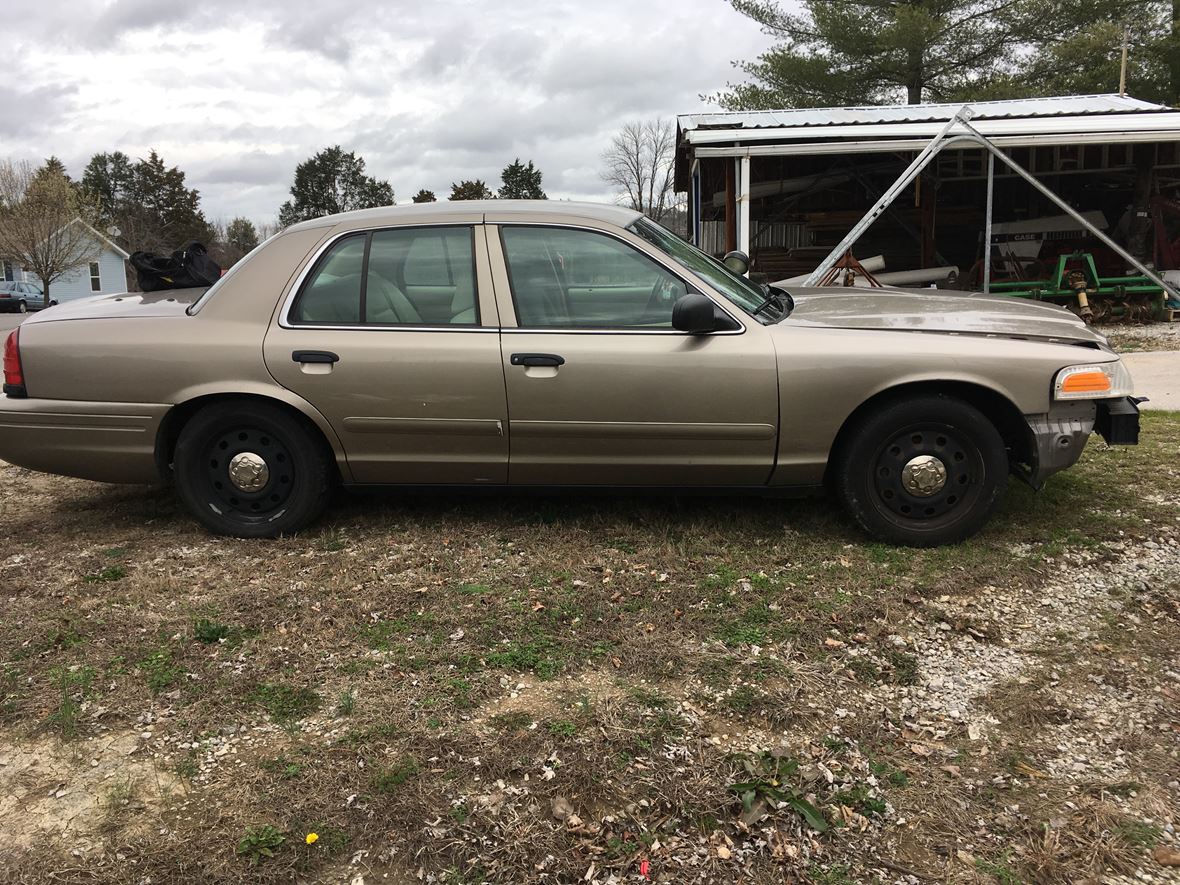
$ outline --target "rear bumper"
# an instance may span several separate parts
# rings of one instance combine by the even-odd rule
[[[1026,416],[1031,436],[1030,452],[1032,463],[1016,465],[1015,472],[1035,489],[1040,489],[1050,476],[1075,464],[1079,458],[1091,433],[1097,430],[1110,445],[1132,445],[1138,443],[1139,425],[1138,401],[1131,397],[1108,400],[1056,403],[1048,413]]]
[[[155,483],[160,480],[155,459],[156,440],[161,421],[172,406],[162,404],[108,403],[0,397],[0,460],[38,471],[108,482],[131,483]]]

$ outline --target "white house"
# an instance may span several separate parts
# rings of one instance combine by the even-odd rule
[[[93,260],[75,270],[64,275],[50,285],[50,298],[59,303],[95,295],[126,292],[128,287],[126,265],[129,254],[109,238],[80,219],[76,219],[72,224],[82,225],[94,241]],[[4,281],[22,281],[32,283],[40,287],[40,280],[32,272],[21,267],[18,262],[3,260],[1,267]]]

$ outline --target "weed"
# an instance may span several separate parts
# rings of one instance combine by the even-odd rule
[[[335,711],[338,716],[350,716],[354,712],[355,706],[355,693],[354,688],[350,687],[345,689],[340,693],[335,707]]]
[[[543,637],[538,637],[523,642],[514,640],[498,646],[484,657],[489,666],[515,670],[532,671],[543,680],[551,679],[560,673],[564,666],[563,655],[550,639]]]
[[[275,775],[281,779],[288,780],[296,778],[304,772],[304,766],[300,763],[281,756],[272,759],[265,760],[259,764],[263,770]]]
[[[731,784],[729,790],[737,794],[745,812],[749,813],[759,798],[773,807],[777,804],[782,804],[802,817],[809,827],[818,832],[825,832],[829,825],[821,811],[806,799],[804,791],[790,782],[798,776],[799,762],[789,757],[764,753],[742,757],[740,763],[749,779]]]
[[[739,713],[746,713],[753,709],[763,698],[762,693],[747,685],[741,685],[726,697],[725,704],[732,710]]]
[[[459,585],[454,588],[456,592],[467,595],[485,595],[493,592],[492,588],[484,584],[470,583],[465,583]]]
[[[209,645],[220,643],[228,639],[234,632],[230,626],[214,622],[202,617],[194,622],[193,631],[194,638],[201,643]]]
[[[853,809],[866,817],[883,817],[888,809],[884,800],[873,796],[870,789],[867,785],[860,784],[847,790],[840,791],[833,796],[833,802]]]
[[[1123,818],[1114,825],[1114,832],[1123,843],[1131,847],[1150,848],[1157,842],[1163,832],[1159,827],[1137,820],[1129,818]]]
[[[252,701],[266,711],[275,722],[280,723],[293,722],[319,709],[322,701],[318,693],[309,688],[279,683],[261,683],[256,686],[251,696]]]
[[[869,767],[873,774],[886,781],[892,786],[899,787],[904,787],[908,785],[908,776],[906,772],[900,769],[895,768],[887,763],[870,762]]]
[[[407,756],[397,763],[391,766],[377,768],[373,775],[373,787],[381,792],[390,793],[395,792],[403,785],[419,773],[419,766],[414,758]]]
[[[1011,848],[989,858],[981,857],[975,857],[975,867],[980,872],[992,876],[1003,885],[1021,885],[1023,880],[1019,873],[1011,865]]]
[[[891,668],[889,681],[898,685],[915,685],[918,681],[918,661],[916,657],[910,654],[893,649],[889,649],[884,655]]]
[[[725,624],[717,631],[717,638],[727,646],[734,647],[761,644],[766,642],[766,632],[762,627],[752,624],[739,621]]]
[[[83,581],[87,583],[109,583],[118,581],[127,576],[127,569],[122,566],[109,566],[96,573],[90,574],[83,577]]]
[[[849,866],[844,864],[834,864],[827,867],[822,867],[814,863],[808,870],[808,876],[813,885],[854,885],[854,881],[851,877]]]
[[[576,724],[569,720],[555,720],[547,723],[546,728],[550,735],[559,738],[570,738],[577,734],[578,729]]]
[[[534,720],[531,714],[526,711],[513,711],[496,715],[489,720],[490,724],[499,730],[506,731],[520,731],[528,728]]]
[[[260,827],[248,829],[237,845],[237,855],[249,857],[251,865],[257,865],[262,858],[273,858],[277,850],[286,840],[286,834],[271,825],[265,825]]]
[[[78,735],[78,717],[82,703],[86,698],[96,673],[91,666],[76,666],[74,667],[56,667],[50,670],[50,678],[59,693],[58,707],[47,717],[46,723],[56,728],[63,739],[71,739]]]
[[[174,769],[178,776],[186,780],[190,780],[197,776],[199,772],[199,766],[196,760],[191,757],[184,757],[176,762]]]
[[[183,670],[174,664],[171,650],[166,647],[162,647],[147,658],[139,662],[137,666],[153,694],[158,694],[172,686],[182,674]]]

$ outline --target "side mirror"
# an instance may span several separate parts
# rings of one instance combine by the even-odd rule
[[[721,262],[730,270],[738,274],[746,274],[751,266],[751,261],[748,255],[741,251],[735,250],[727,253]]]
[[[702,294],[690,292],[677,300],[673,306],[672,317],[672,327],[676,330],[693,334],[705,334],[718,330],[718,325],[714,303]]]

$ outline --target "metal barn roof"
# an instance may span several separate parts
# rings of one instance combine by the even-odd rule
[[[701,148],[695,154],[704,157],[716,151],[782,154],[821,148],[828,144],[842,151],[881,149],[880,143],[888,141],[888,149],[910,149],[907,139],[924,144],[966,103],[973,110],[972,125],[984,134],[1010,146],[1051,141],[1063,143],[1087,141],[1113,142],[1180,139],[1180,110],[1116,94],[993,101],[718,113],[680,115],[678,119],[682,143]],[[793,142],[805,142],[792,150],[783,148]]]

